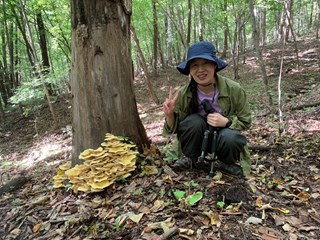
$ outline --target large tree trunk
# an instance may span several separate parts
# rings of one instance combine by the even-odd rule
[[[98,148],[103,141],[105,134],[109,132],[115,135],[127,136],[140,146],[148,142],[147,136],[138,114],[132,82],[133,76],[131,56],[130,51],[130,27],[131,1],[95,1],[71,0],[72,34],[71,46],[72,52],[71,83],[71,89],[73,96],[73,150],[72,161],[74,165],[79,162],[78,155],[84,150],[90,148]]]

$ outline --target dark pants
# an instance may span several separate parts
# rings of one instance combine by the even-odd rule
[[[209,129],[209,125],[206,123],[206,119],[197,114],[191,114],[182,121],[180,123],[178,131],[178,138],[181,144],[182,151],[185,156],[190,158],[197,159],[201,154],[201,149],[202,143],[204,136],[205,130]],[[247,143],[246,137],[242,135],[239,131],[226,128],[218,128],[217,142],[216,155],[219,160],[229,164],[234,163],[238,160],[240,160],[240,154],[243,150],[244,145]],[[212,133],[209,137],[207,152],[212,154],[212,141],[213,137]]]

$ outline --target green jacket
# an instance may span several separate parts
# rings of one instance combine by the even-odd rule
[[[241,88],[240,84],[225,77],[218,75],[218,85],[219,93],[218,102],[221,108],[221,110],[224,116],[232,119],[232,124],[229,128],[241,131],[248,129],[251,127],[252,120],[250,107],[247,98],[245,91]],[[163,134],[166,138],[172,134],[178,133],[177,132],[180,121],[184,120],[190,113],[189,111],[192,98],[192,95],[190,89],[190,84],[180,87],[180,95],[176,103],[175,110],[175,121],[171,130],[166,123],[164,125]],[[246,176],[250,171],[250,156],[249,151],[246,145],[240,159],[241,165]],[[178,147],[178,155],[180,155],[181,151],[180,147]]]

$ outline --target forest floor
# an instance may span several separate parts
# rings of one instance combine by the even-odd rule
[[[252,128],[244,133],[251,144],[252,172],[246,179],[239,179],[218,170],[214,178],[208,177],[208,167],[186,171],[173,171],[164,160],[164,155],[156,151],[150,151],[145,161],[157,171],[141,172],[141,161],[137,163],[138,167],[129,178],[115,183],[102,192],[93,194],[73,193],[67,189],[54,189],[52,178],[56,173],[59,165],[70,161],[71,153],[71,103],[68,96],[60,96],[54,104],[59,120],[59,126],[54,127],[48,107],[45,103],[27,117],[23,117],[18,111],[7,111],[5,122],[0,125],[0,186],[18,177],[21,187],[17,189],[11,189],[0,197],[0,239],[176,239],[248,239],[276,240],[281,239],[320,239],[320,65],[320,50],[319,41],[305,39],[298,42],[300,65],[298,70],[293,43],[286,45],[281,86],[284,132],[279,137],[279,113],[265,114],[267,99],[257,64],[252,52],[246,54],[246,63],[239,66],[240,83],[247,90],[254,118]],[[161,137],[163,121],[162,108],[147,97],[148,89],[144,80],[137,77],[135,81],[136,98],[141,119],[152,142],[158,149],[163,150],[169,140]],[[177,87],[189,81],[174,69],[160,71],[151,81],[161,103],[167,96],[170,85]],[[276,106],[281,51],[279,46],[268,46],[265,53],[268,78]],[[234,68],[231,63],[221,74],[232,77]],[[196,192],[203,194],[194,205],[187,200],[194,199]],[[176,198],[179,191],[190,197]]]

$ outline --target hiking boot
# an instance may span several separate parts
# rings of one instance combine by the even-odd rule
[[[219,166],[221,170],[225,172],[236,176],[240,176],[242,177],[244,176],[242,167],[238,165],[233,163],[234,164],[227,164],[223,162],[220,162],[220,166]]]
[[[176,160],[174,164],[173,163],[172,168],[179,169],[193,169],[195,167],[195,163],[192,159],[192,158],[187,157],[183,157],[183,158]]]

